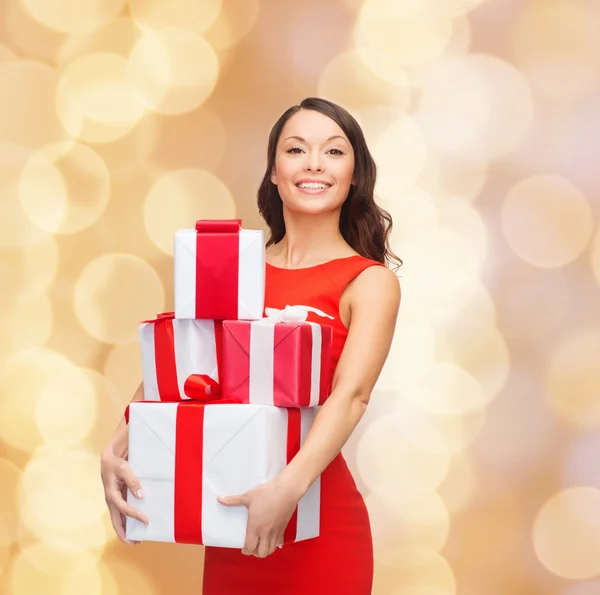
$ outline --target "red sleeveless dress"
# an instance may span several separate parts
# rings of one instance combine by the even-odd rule
[[[341,452],[325,470],[321,477],[321,518],[320,537],[286,545],[264,559],[243,555],[239,549],[205,547],[203,595],[329,595],[333,594],[356,595],[370,595],[372,590],[373,570],[373,552],[369,518],[365,504]],[[367,268],[381,263],[359,256],[351,256],[304,269],[282,269],[266,264],[266,306],[281,309],[288,305],[303,305],[315,307],[334,317],[326,322],[333,326],[333,368],[335,369],[345,343],[348,331],[340,320],[339,303],[343,291],[350,281]],[[324,323],[323,319],[311,313],[308,320]]]

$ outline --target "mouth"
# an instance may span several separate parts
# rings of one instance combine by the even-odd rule
[[[301,192],[311,194],[319,194],[325,192],[333,185],[325,182],[301,181],[295,184],[295,185]]]

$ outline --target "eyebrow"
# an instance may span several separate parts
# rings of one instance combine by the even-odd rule
[[[332,140],[336,139],[340,139],[348,143],[347,139],[342,136],[338,135],[334,135],[329,137],[326,141],[326,142],[330,142]],[[298,136],[291,136],[284,139],[284,142],[291,139],[295,139],[301,142],[305,142],[307,141],[303,138]]]

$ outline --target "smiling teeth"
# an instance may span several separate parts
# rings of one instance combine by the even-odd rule
[[[318,183],[302,183],[298,185],[299,188],[308,189],[325,189],[329,188],[329,185]]]

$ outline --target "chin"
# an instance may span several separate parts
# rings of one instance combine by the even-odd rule
[[[342,206],[345,201],[345,197],[341,198],[321,196],[316,195],[314,196],[299,195],[295,192],[293,197],[285,198],[281,197],[286,208],[290,211],[305,214],[311,214],[318,215],[338,211]]]

